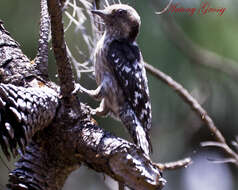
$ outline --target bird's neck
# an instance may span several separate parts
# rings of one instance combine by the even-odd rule
[[[135,41],[139,31],[139,28],[137,27],[131,27],[130,29],[126,30],[125,30],[122,28],[118,29],[106,28],[105,33],[105,37],[110,39],[111,38],[113,40],[118,40],[123,39],[128,41],[129,42],[133,43]]]
[[[135,41],[137,36],[139,32],[139,27],[137,26],[133,27],[131,27],[131,29],[128,35],[128,38],[133,41]]]

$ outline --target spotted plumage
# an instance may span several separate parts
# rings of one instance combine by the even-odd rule
[[[151,126],[151,107],[147,79],[145,72],[144,64],[138,47],[135,43],[132,44],[125,40],[115,40],[110,43],[108,50],[107,57],[108,62],[111,64],[114,74],[119,86],[123,91],[126,101],[128,101],[142,125],[145,126],[146,130],[149,130]]]

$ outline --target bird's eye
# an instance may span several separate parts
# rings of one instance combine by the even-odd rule
[[[123,9],[119,9],[117,12],[119,13],[117,14],[123,15],[127,14],[127,11]]]

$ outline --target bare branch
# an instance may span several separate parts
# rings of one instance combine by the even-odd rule
[[[38,49],[37,54],[35,60],[34,60],[38,69],[41,73],[43,75],[47,77],[48,75],[48,41],[50,26],[49,14],[48,13],[47,0],[41,0],[41,5],[40,24],[40,36],[38,42]]]
[[[236,160],[234,159],[229,158],[225,159],[218,160],[210,159],[209,158],[207,159],[213,163],[218,164],[222,164],[229,163],[236,164]]]
[[[8,31],[4,28],[3,23],[4,22],[0,21],[0,82],[5,83],[9,83],[14,84],[18,86],[29,86],[29,80],[30,80],[39,74],[39,71],[35,68],[34,64],[31,64],[30,60],[23,54],[20,48],[20,46],[10,35]]]
[[[184,159],[173,162],[163,163],[156,163],[156,165],[161,171],[170,170],[180,169],[181,168],[188,167],[188,165],[192,164],[192,162],[191,158],[187,157],[189,158],[184,158]]]
[[[102,172],[102,171],[118,181],[125,184],[127,186],[137,190],[148,189],[158,189],[162,188],[165,183],[165,179],[161,178],[159,169],[155,167],[153,163],[143,154],[141,150],[133,144],[119,138],[115,137],[108,133],[104,134],[106,133],[100,128],[96,127],[89,127],[82,129],[82,137],[79,142],[78,151],[80,159],[89,164],[93,168],[97,171]],[[93,129],[94,133],[91,132]],[[93,136],[90,134],[94,134]],[[93,142],[95,143],[88,143]],[[84,153],[87,152],[87,154]]]
[[[69,29],[73,22],[74,21],[70,19],[68,25],[65,27],[64,32],[67,32],[68,28]],[[72,17],[74,18],[76,15],[76,8],[73,9]],[[70,5],[70,0],[68,0],[66,1],[64,6],[67,7],[68,5],[69,3]],[[72,6],[75,7],[76,7],[76,0],[73,0],[73,2]]]
[[[64,33],[62,17],[62,9],[63,5],[62,5],[60,0],[49,0],[47,1],[48,5],[48,8],[51,20],[52,39],[52,43],[56,61],[58,69],[58,74],[60,82],[61,92],[62,96],[70,98],[71,96],[71,92],[73,91],[74,87],[74,81],[73,74],[69,59],[67,53],[66,46],[64,38]]]
[[[225,143],[225,139],[218,129],[216,127],[213,121],[207,113],[201,106],[197,101],[196,99],[192,97],[186,89],[180,84],[172,79],[172,78],[161,71],[157,69],[151,65],[147,64],[145,64],[146,69],[153,75],[165,83],[169,86],[176,91],[176,92],[184,101],[188,103],[193,110],[199,115],[203,122],[208,126],[210,131],[215,134],[215,137],[219,143],[220,142]]]
[[[210,141],[205,141],[207,142],[203,142],[202,141],[201,146],[205,147],[208,146],[212,146],[219,147],[223,149],[227,148],[225,147],[227,146],[222,143]]]
[[[202,141],[201,146],[205,147],[209,146],[218,147],[220,148],[227,153],[227,154],[231,157],[225,160],[227,163],[228,161],[234,164],[238,167],[238,154],[230,148],[227,144],[223,143],[216,142],[210,141],[206,141],[208,142],[203,142]]]
[[[146,63],[145,66],[147,70],[148,71],[157,78],[165,83],[173,89],[174,89],[177,94],[190,106],[206,125],[210,131],[214,134],[215,139],[223,146],[223,149],[230,157],[235,159],[236,161],[237,167],[238,165],[238,154],[237,154],[228,146],[224,137],[222,134],[215,125],[212,119],[197,101],[196,99],[192,97],[189,93],[182,85],[175,81],[169,76],[152,66]]]
[[[71,53],[72,52],[69,46],[67,48],[69,58],[70,57],[74,67],[77,73],[77,79],[81,78],[81,73],[87,72],[91,72],[92,74],[92,58],[94,50],[94,44],[97,42],[98,38],[98,32],[96,31],[95,20],[94,16],[91,14],[91,10],[95,7],[93,7],[94,3],[93,4],[85,0],[80,0],[79,2],[81,3],[83,7],[81,7],[75,3],[72,3],[68,2],[69,9],[73,9],[73,11],[69,10],[65,11],[65,15],[69,21],[69,23],[72,23],[75,27],[75,31],[77,35],[81,35],[87,48],[87,52],[82,53],[76,44],[75,47],[81,56],[84,56],[84,60],[83,62],[77,61],[76,57],[78,57],[76,54],[76,56]],[[90,25],[91,26],[89,30],[88,26],[88,21]],[[86,54],[87,56],[84,55]]]

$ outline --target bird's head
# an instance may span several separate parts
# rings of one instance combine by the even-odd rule
[[[134,8],[124,4],[115,4],[105,8],[104,10],[93,10],[92,13],[97,15],[101,17],[103,20],[105,24],[105,29],[108,34],[113,36],[114,38],[118,38],[118,39],[122,38],[126,39],[130,41],[134,41],[136,38],[139,32],[140,24],[141,24],[140,17]]]

